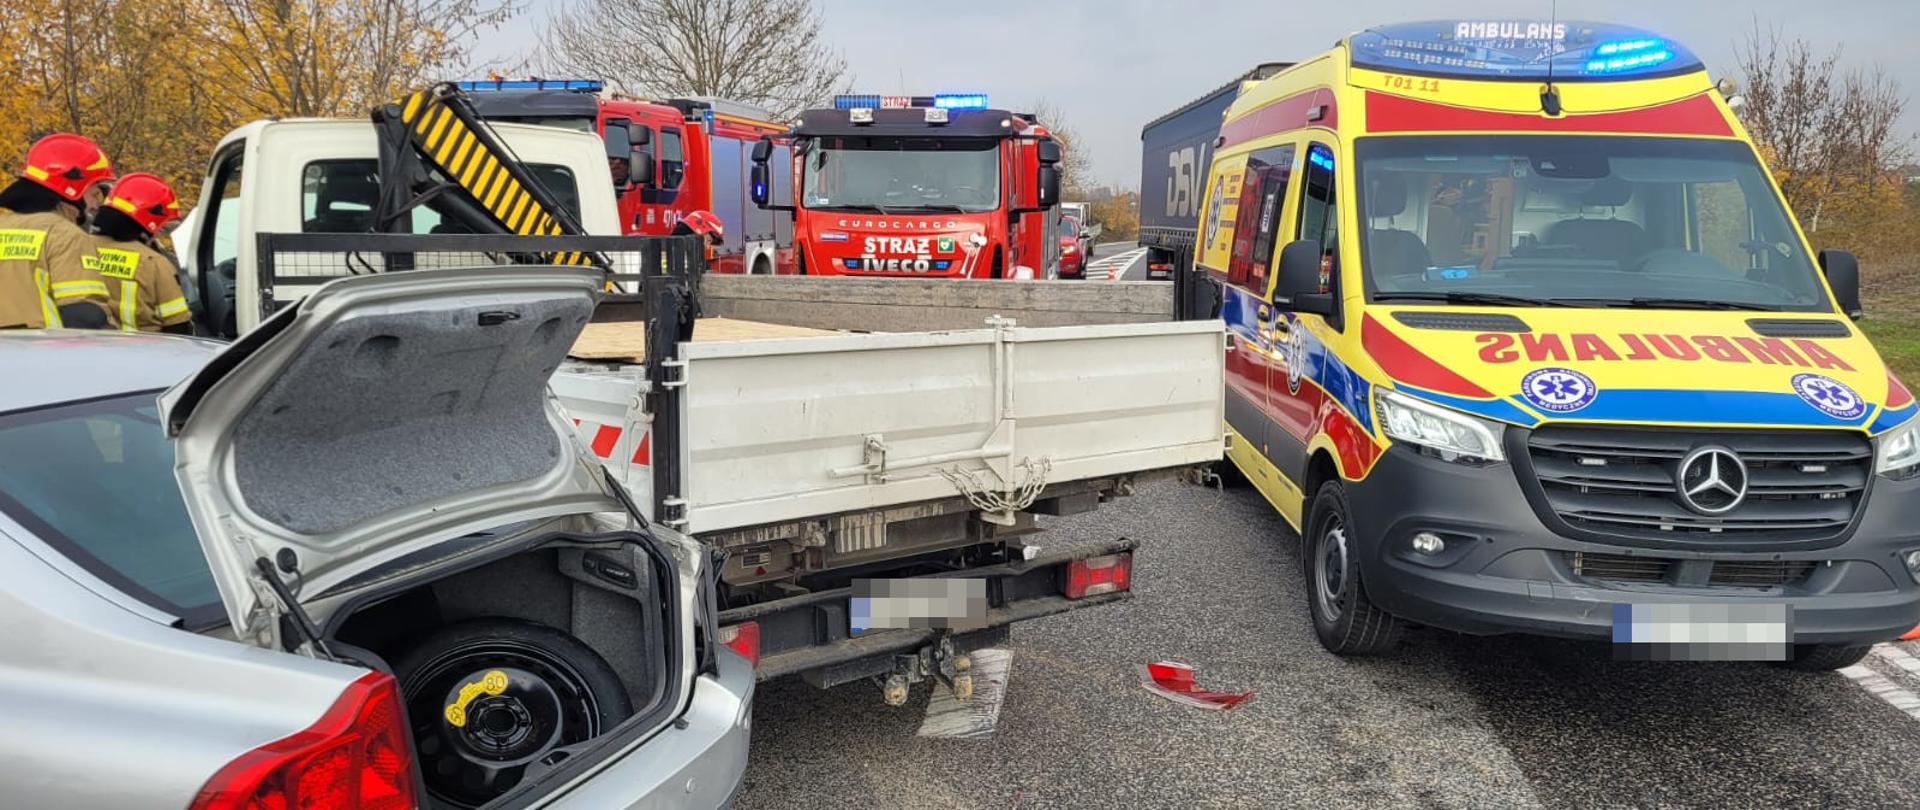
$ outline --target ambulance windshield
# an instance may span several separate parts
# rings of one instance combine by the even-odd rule
[[[1369,298],[1382,301],[1469,300],[1506,296],[1579,306],[1684,306],[1791,311],[1832,311],[1812,263],[1750,147],[1738,142],[1659,138],[1536,136],[1371,137],[1356,142],[1364,270]]]
[[[998,208],[999,188],[998,141],[990,139],[947,139],[880,137],[843,138],[827,137],[816,140],[804,156],[803,205],[811,209],[874,211],[885,214],[986,212]]]

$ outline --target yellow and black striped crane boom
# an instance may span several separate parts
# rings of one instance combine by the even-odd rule
[[[442,83],[375,110],[373,116],[384,140],[403,131],[414,157],[438,174],[439,186],[453,185],[468,199],[470,212],[492,221],[488,231],[527,236],[585,236],[584,229],[481,120],[460,90],[452,83]],[[550,254],[547,259],[555,264],[604,266],[604,259],[593,254],[574,251]],[[420,201],[382,195],[384,214],[392,216]],[[405,157],[396,146],[383,143],[383,161],[404,161]],[[382,183],[410,198],[413,183]],[[452,191],[442,187],[428,191],[444,195]]]

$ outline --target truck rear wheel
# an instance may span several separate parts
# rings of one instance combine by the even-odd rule
[[[1314,498],[1302,544],[1309,611],[1318,641],[1330,652],[1344,656],[1376,655],[1390,652],[1397,644],[1403,627],[1399,620],[1373,605],[1366,592],[1358,562],[1359,555],[1353,544],[1351,514],[1342,481],[1335,480],[1324,483]]]
[[[490,618],[460,622],[437,630],[413,647],[395,666],[424,780],[435,807],[468,808],[485,804],[521,782],[527,768],[557,749],[586,741],[613,728],[632,714],[631,701],[618,675],[604,659],[580,641],[550,626],[516,619]]]
[[[1858,663],[1867,656],[1871,648],[1867,645],[1804,644],[1795,646],[1792,660],[1776,662],[1781,667],[1794,670],[1816,672],[1841,669]]]

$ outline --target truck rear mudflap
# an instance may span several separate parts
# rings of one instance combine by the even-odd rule
[[[929,677],[941,680],[961,694],[967,690],[965,653],[1005,641],[1011,623],[1128,599],[1134,540],[1121,539],[1040,554],[1032,558],[929,575],[913,579],[975,579],[984,581],[987,606],[984,617],[956,629],[924,628],[853,631],[854,587],[839,588],[739,607],[721,612],[722,638],[757,637],[758,651],[757,678],[765,680],[797,674],[822,689],[867,678],[882,682],[889,703],[904,701],[906,685]]]

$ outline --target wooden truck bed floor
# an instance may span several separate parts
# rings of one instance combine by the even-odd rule
[[[570,356],[584,360],[643,363],[646,351],[645,336],[647,324],[643,321],[624,322],[595,322],[587,326],[572,348]],[[702,318],[695,323],[694,341],[727,341],[833,335],[842,333],[835,331],[727,318]]]

